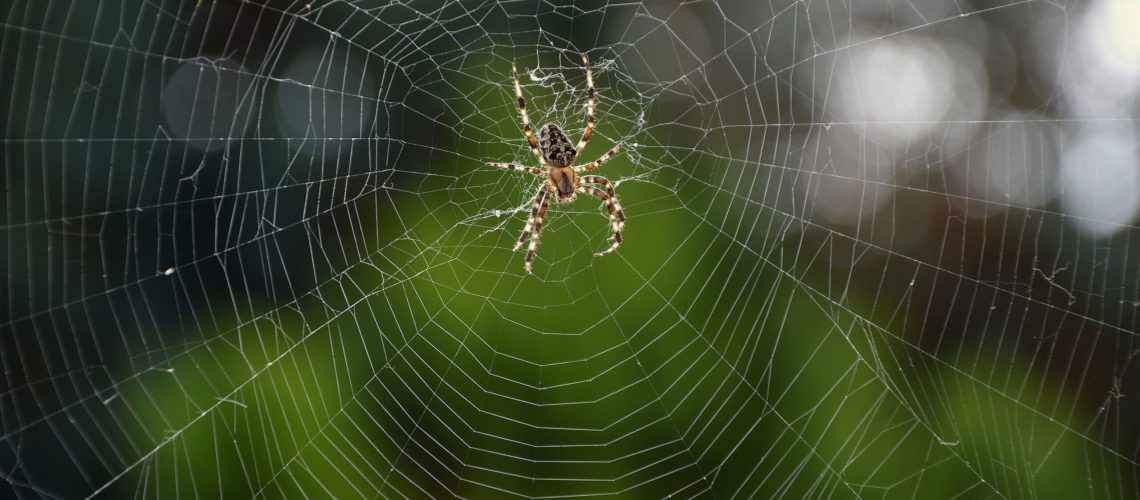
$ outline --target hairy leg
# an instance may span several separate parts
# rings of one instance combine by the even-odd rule
[[[626,217],[614,190],[612,183],[606,178],[602,176],[596,176],[592,175],[581,177],[580,182],[584,184],[596,184],[604,188],[609,198],[608,207],[611,216],[615,214],[619,222],[619,229],[623,229],[626,221]]]
[[[531,214],[526,223],[525,227],[513,248],[512,251],[518,251],[531,234],[536,220],[541,207],[546,204],[549,191],[544,184],[534,198],[532,208]]]
[[[622,146],[622,144],[620,143],[616,145],[608,152],[593,162],[574,167],[574,172],[580,172],[592,170],[599,167],[617,154]]]
[[[588,91],[587,126],[577,146],[576,151],[582,152],[587,144],[592,134],[595,122],[594,114],[595,108],[595,89],[590,66],[589,61],[585,53],[581,53],[581,58],[586,70]]]
[[[539,210],[535,219],[534,228],[530,241],[527,254],[524,263],[524,267],[528,275],[532,273],[532,262],[536,253],[536,249],[538,244],[544,217],[549,205],[549,197],[545,198]]]
[[[498,168],[509,170],[520,171],[532,174],[541,177],[545,175],[544,171],[540,168],[521,165],[513,163],[506,163],[492,162],[487,164],[487,165]]]
[[[616,204],[616,199],[597,187],[590,185],[580,185],[578,189],[579,192],[592,195],[606,202],[609,213],[613,235],[609,239],[611,243],[610,247],[600,252],[595,253],[595,256],[603,256],[612,252],[618,248],[622,242],[621,230],[623,226],[624,214],[619,211],[621,206]],[[618,213],[621,213],[621,217],[619,221]]]
[[[514,83],[519,111],[524,125],[524,132],[532,152],[537,158],[544,169],[547,165],[542,155],[534,136],[533,129],[526,110],[525,100],[522,93],[519,77],[516,65],[512,64],[512,68]]]

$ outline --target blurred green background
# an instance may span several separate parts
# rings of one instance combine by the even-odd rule
[[[1140,275],[1135,255],[1140,187],[1134,130],[1140,42],[1116,21],[1137,12],[1121,1],[1059,2],[545,1],[45,1],[0,2],[0,56],[4,262],[0,335],[1,488],[12,497],[666,497],[1137,497],[1136,338]],[[591,161],[621,140],[623,152],[597,172],[613,180],[629,218],[623,247],[603,258],[609,222],[596,199],[550,207],[532,277],[511,248],[526,219],[538,180],[484,166],[492,160],[535,164],[521,133],[509,71],[517,62],[535,125],[560,123],[576,138],[584,126],[585,78],[578,52],[590,54],[598,92],[598,129],[580,161]]]

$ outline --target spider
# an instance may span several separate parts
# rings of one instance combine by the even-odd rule
[[[608,240],[612,244],[606,249],[593,255],[601,256],[614,252],[622,242],[621,232],[624,227],[626,219],[611,182],[604,177],[595,175],[578,176],[579,173],[594,170],[615,156],[622,146],[620,142],[609,151],[593,162],[572,166],[579,152],[583,150],[590,138],[594,127],[595,92],[592,75],[587,56],[583,53],[581,57],[585,67],[588,89],[587,126],[576,147],[572,147],[569,138],[558,125],[551,123],[543,126],[536,141],[526,109],[516,65],[512,64],[513,77],[519,112],[523,123],[523,130],[532,152],[537,158],[541,168],[511,163],[487,163],[493,167],[529,173],[545,179],[533,200],[531,213],[512,251],[518,251],[529,237],[530,241],[524,264],[527,273],[532,275],[532,262],[535,255],[544,216],[552,197],[558,204],[575,202],[577,192],[594,196],[606,203],[613,232]]]

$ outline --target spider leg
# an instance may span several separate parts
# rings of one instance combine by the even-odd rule
[[[581,58],[586,70],[588,92],[587,126],[577,146],[576,151],[581,152],[587,144],[592,134],[595,122],[594,114],[595,108],[595,89],[590,66],[589,61],[585,53],[581,53]]]
[[[527,274],[532,274],[532,262],[536,252],[544,216],[549,206],[549,199],[548,195],[544,200],[535,220],[534,227],[524,265]]]
[[[512,251],[518,251],[530,235],[533,229],[535,220],[537,219],[538,213],[542,205],[545,204],[549,191],[546,185],[544,184],[534,198],[531,213],[521,234],[513,248]]]
[[[519,111],[524,125],[524,132],[532,152],[537,158],[542,167],[545,168],[547,164],[539,148],[533,133],[533,129],[526,110],[525,100],[523,96],[516,64],[512,64],[512,68],[514,83]]]
[[[607,207],[612,219],[616,216],[617,230],[624,229],[626,217],[614,190],[612,183],[605,177],[593,175],[580,177],[580,182],[584,184],[596,184],[604,187],[609,199],[607,200]]]
[[[505,163],[493,162],[491,163],[487,163],[487,165],[498,168],[509,170],[520,171],[541,177],[545,175],[543,170],[536,167],[532,167],[511,163]]]
[[[611,243],[610,247],[605,250],[595,253],[594,256],[603,256],[612,252],[618,248],[623,242],[621,232],[624,225],[625,216],[611,188],[608,194],[595,186],[589,185],[580,185],[578,191],[583,193],[592,195],[602,200],[606,203],[610,219],[613,232],[613,236],[608,239]]]
[[[525,227],[513,248],[512,251],[518,251],[529,237],[531,241],[525,264],[525,267],[529,275],[531,272],[531,263],[537,244],[537,236],[535,233],[541,226],[541,221],[548,205],[548,199],[550,192],[549,187],[544,183],[540,188],[533,201],[531,214],[526,223]]]
[[[573,168],[576,173],[592,170],[599,167],[617,154],[622,146],[622,143],[618,143],[609,151],[593,162],[574,167]]]

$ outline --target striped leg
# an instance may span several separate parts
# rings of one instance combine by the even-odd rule
[[[624,215],[615,197],[608,194],[595,186],[587,185],[580,185],[578,191],[583,193],[592,195],[602,200],[606,203],[609,214],[613,232],[613,236],[608,239],[611,243],[610,247],[605,250],[595,253],[594,256],[603,256],[612,252],[618,248],[622,242],[621,230],[624,225]]]
[[[596,184],[602,186],[608,195],[607,206],[612,220],[616,215],[616,220],[613,220],[616,224],[615,228],[619,230],[624,229],[626,217],[618,199],[612,184],[606,177],[592,175],[581,177],[580,182],[584,184]]]
[[[530,244],[525,262],[525,268],[528,274],[531,274],[531,262],[535,253],[537,244],[537,234],[541,227],[542,218],[545,214],[549,202],[548,198],[550,193],[548,186],[544,182],[533,201],[532,211],[520,236],[512,250],[517,252],[530,237]]]
[[[534,155],[538,158],[541,166],[545,169],[547,165],[546,161],[542,155],[534,136],[533,129],[526,110],[525,100],[523,96],[516,64],[512,64],[513,77],[519,111],[523,122],[525,135]]]
[[[512,251],[518,251],[530,235],[533,229],[535,220],[536,220],[541,206],[545,205],[549,192],[545,183],[540,189],[533,201],[532,212],[528,219],[523,231],[513,248]]]
[[[520,171],[532,174],[541,177],[545,176],[543,170],[538,168],[521,165],[513,163],[503,163],[493,162],[491,163],[487,163],[487,165],[498,168],[509,170]]]
[[[593,162],[574,167],[573,166],[575,173],[592,170],[599,167],[617,154],[623,144],[619,143],[609,151]]]
[[[590,139],[595,122],[594,114],[595,108],[595,91],[591,68],[590,69],[589,61],[585,53],[581,53],[581,58],[586,70],[588,93],[587,126],[577,146],[576,151],[582,152]]]
[[[537,214],[534,225],[534,230],[532,234],[524,264],[527,274],[532,274],[532,262],[535,255],[539,239],[544,216],[549,206],[549,197],[543,200],[542,205]]]

